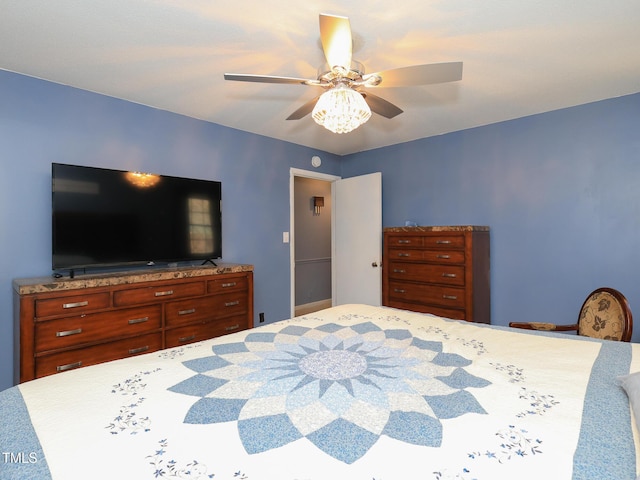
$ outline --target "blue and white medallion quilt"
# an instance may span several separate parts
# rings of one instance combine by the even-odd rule
[[[0,394],[0,450],[0,479],[161,479],[165,478],[274,480],[527,479],[634,479],[636,474],[636,448],[628,399],[615,378],[640,368],[640,351],[631,344],[585,340],[565,335],[532,334],[381,307],[346,305],[195,344],[77,370],[29,382]]]

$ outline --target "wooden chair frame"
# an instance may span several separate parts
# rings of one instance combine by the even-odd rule
[[[623,313],[623,330],[621,336],[620,341],[629,342],[632,336],[633,322],[631,310],[628,302],[626,298],[622,293],[615,289],[607,287],[601,287],[596,289],[587,296],[580,309],[577,322],[573,324],[563,325],[557,325],[552,323],[534,322],[510,322],[509,326],[515,328],[543,331],[575,331],[578,335],[583,310],[590,300],[593,295],[603,292],[607,293],[613,297],[619,304]]]

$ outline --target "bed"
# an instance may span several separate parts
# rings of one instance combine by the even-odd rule
[[[0,479],[5,480],[145,479],[164,478],[279,480],[520,479],[635,479],[638,469],[638,436],[631,404],[640,365],[640,345],[474,324],[384,307],[344,305],[195,344],[88,367],[27,382],[0,393]]]

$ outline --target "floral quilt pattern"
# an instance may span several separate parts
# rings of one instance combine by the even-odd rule
[[[286,324],[279,331],[249,333],[243,341],[213,345],[211,355],[183,362],[195,374],[168,389],[173,392],[198,398],[185,415],[184,423],[207,424],[236,421],[238,434],[246,451],[251,454],[278,448],[304,437],[325,453],[349,465],[362,457],[384,435],[414,445],[438,447],[442,440],[443,430],[442,419],[454,418],[469,413],[486,414],[470,389],[486,387],[491,382],[468,373],[465,369],[473,361],[457,354],[444,353],[442,342],[418,339],[406,328],[384,329],[364,318],[359,323],[350,318],[343,324],[339,320],[314,327]]]
[[[346,305],[201,342],[66,372],[23,384],[0,395],[5,420],[0,442],[10,459],[0,466],[2,480],[45,479],[179,478],[233,480],[384,480],[414,478],[437,480],[493,480],[531,478],[602,480],[636,477],[637,452],[628,398],[616,379],[640,368],[640,345],[582,338],[554,333],[524,332],[504,327],[479,325],[383,307]],[[34,452],[36,464],[13,463],[9,452]]]

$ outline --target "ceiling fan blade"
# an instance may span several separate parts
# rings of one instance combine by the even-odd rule
[[[372,94],[367,91],[363,95],[367,103],[372,111],[373,112],[382,116],[390,119],[404,112],[403,110],[386,100],[378,96]]]
[[[298,120],[302,118],[311,113],[320,96],[318,96],[313,99],[307,102],[291,114],[286,120]]]
[[[462,76],[462,62],[450,62],[446,63],[441,63],[418,65],[386,70],[372,74],[365,75],[364,79],[370,76],[375,75],[381,77],[380,87],[391,87],[412,86],[432,84],[449,82],[461,80]]]
[[[250,82],[284,84],[292,84],[313,85],[319,82],[316,80],[288,77],[262,75],[246,74],[239,74],[225,73],[224,76],[225,80]]]
[[[352,37],[349,19],[346,17],[320,14],[319,18],[321,42],[329,68],[340,66],[349,71],[351,65],[352,49]]]

